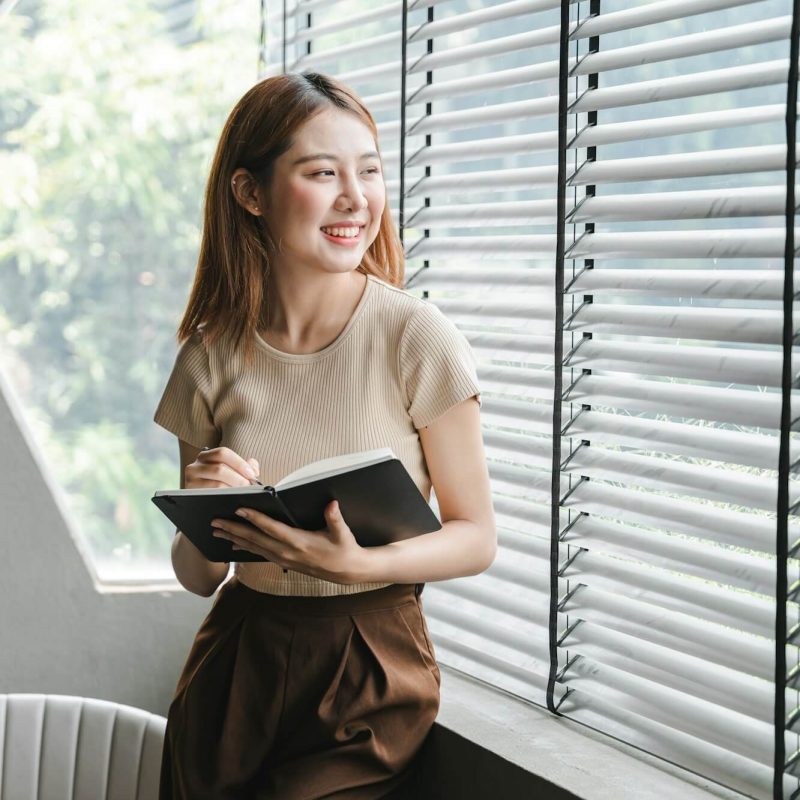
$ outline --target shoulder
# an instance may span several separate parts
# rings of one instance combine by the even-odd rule
[[[178,364],[187,366],[194,365],[198,367],[203,366],[206,370],[208,366],[208,357],[207,338],[202,329],[197,329],[192,333],[178,345],[176,360]]]
[[[408,290],[393,286],[374,276],[370,276],[373,282],[373,291],[375,295],[375,307],[379,309],[380,315],[386,319],[390,318],[400,324],[396,328],[399,335],[399,356],[402,367],[404,361],[435,351],[443,354],[469,350],[467,339],[453,321],[443,313],[433,301],[414,295]]]
[[[406,289],[389,284],[377,276],[370,274],[369,278],[372,282],[372,289],[374,305],[397,316],[401,317],[404,322],[410,318],[418,307],[426,302],[422,299],[416,296]]]
[[[183,354],[190,355],[195,355],[203,354],[207,356],[207,339],[204,330],[201,326],[188,336],[179,346],[178,351]]]
[[[463,333],[449,317],[445,315],[435,303],[427,299],[415,298],[417,301],[408,317],[402,339],[401,346],[404,350],[423,350],[429,353],[433,351],[445,352],[468,347],[467,340]]]
[[[201,325],[180,345],[178,353],[178,360],[187,363],[192,363],[198,368],[202,367],[208,375],[215,375],[222,371],[226,371],[227,367],[238,367],[241,356],[241,348],[235,347],[230,335],[225,331],[221,331],[212,338]]]
[[[399,321],[403,339],[443,328],[449,334],[457,332],[457,328],[432,301],[418,296],[405,289],[391,285],[374,276],[370,276],[373,282],[373,292],[375,296],[375,304],[383,313]]]
[[[459,362],[471,371],[475,366],[475,355],[467,338],[451,318],[446,315],[433,301],[414,297],[415,302],[409,309],[409,314],[403,330],[398,351],[398,356],[401,372],[406,374],[423,366],[429,370],[441,369],[446,363],[453,364]]]
[[[202,327],[192,332],[178,347],[175,362],[176,371],[183,373],[189,377],[202,389],[209,390],[214,382],[213,376],[216,371],[216,365],[226,362],[224,354],[220,354],[220,347],[224,345],[219,340],[212,342]]]

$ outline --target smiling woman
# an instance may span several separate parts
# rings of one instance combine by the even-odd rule
[[[236,105],[223,132],[209,179],[204,233],[196,279],[178,336],[182,344],[154,418],[180,441],[182,487],[244,486],[257,476],[272,484],[305,463],[350,452],[390,446],[427,500],[435,488],[443,524],[436,532],[382,547],[360,548],[335,500],[326,506],[324,530],[304,531],[244,509],[242,523],[217,519],[218,535],[270,560],[237,563],[196,636],[169,712],[161,780],[161,800],[168,798],[380,798],[402,783],[438,712],[440,677],[420,598],[424,582],[480,573],[494,558],[496,534],[479,417],[480,393],[473,354],[465,337],[435,306],[404,291],[402,252],[389,215],[374,120],[349,88],[319,74],[288,74],[260,82]],[[173,542],[173,564],[178,579],[190,590],[209,597],[227,577],[229,564],[209,563],[179,531]]]

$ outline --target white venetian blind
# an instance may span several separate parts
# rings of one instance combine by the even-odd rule
[[[439,661],[545,706],[550,676],[555,678],[551,700],[560,713],[758,799],[772,797],[776,560],[776,503],[780,394],[786,144],[784,130],[791,4],[788,0],[604,0],[569,4],[563,325],[556,327],[559,64],[561,3],[548,0],[473,3],[463,0],[373,4],[313,0],[288,8],[285,31],[273,26],[272,69],[313,69],[339,76],[358,90],[377,119],[390,193],[406,246],[408,290],[426,295],[461,328],[476,351],[483,394],[482,418],[500,545],[497,561],[484,575],[427,585],[423,598]],[[562,379],[556,589],[551,599],[554,377]],[[791,723],[786,738],[785,797],[798,789],[798,736]],[[792,640],[785,650],[790,686],[798,684],[798,649]],[[788,627],[800,623],[797,603],[790,592]],[[789,587],[800,579],[797,559],[789,558]],[[563,339],[562,368],[554,368],[554,341]],[[798,709],[798,691],[786,690],[786,709]],[[792,462],[800,458],[800,445],[792,435]],[[798,540],[798,524],[791,520],[789,544]],[[792,477],[791,503],[800,498]]]
[[[786,145],[784,125],[791,3],[757,2],[601,2],[573,10],[573,42],[578,54],[569,84],[569,132],[563,414],[566,435],[562,441],[559,649],[560,684],[572,690],[559,711],[754,797],[772,797],[774,732],[775,541],[781,350]],[[797,603],[787,606],[789,627],[798,623]],[[797,735],[786,733],[786,753],[797,751]],[[787,798],[798,784],[788,773],[783,784]],[[789,584],[798,579],[797,561],[789,563]],[[787,708],[796,708],[796,692],[787,690]],[[797,663],[796,646],[787,647],[787,661]]]

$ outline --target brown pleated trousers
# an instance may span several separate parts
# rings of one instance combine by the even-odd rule
[[[386,796],[406,778],[409,766],[431,728],[438,710],[440,678],[416,586],[398,584],[357,594],[332,597],[288,597],[265,594],[246,587],[235,576],[222,586],[210,611],[196,635],[169,710],[163,754],[159,800],[372,800]]]

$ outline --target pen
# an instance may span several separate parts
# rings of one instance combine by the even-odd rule
[[[257,478],[252,478],[254,479],[249,479],[251,485],[258,485],[263,486],[263,483]],[[210,449],[208,446],[203,446],[201,450],[202,451],[206,451]]]

